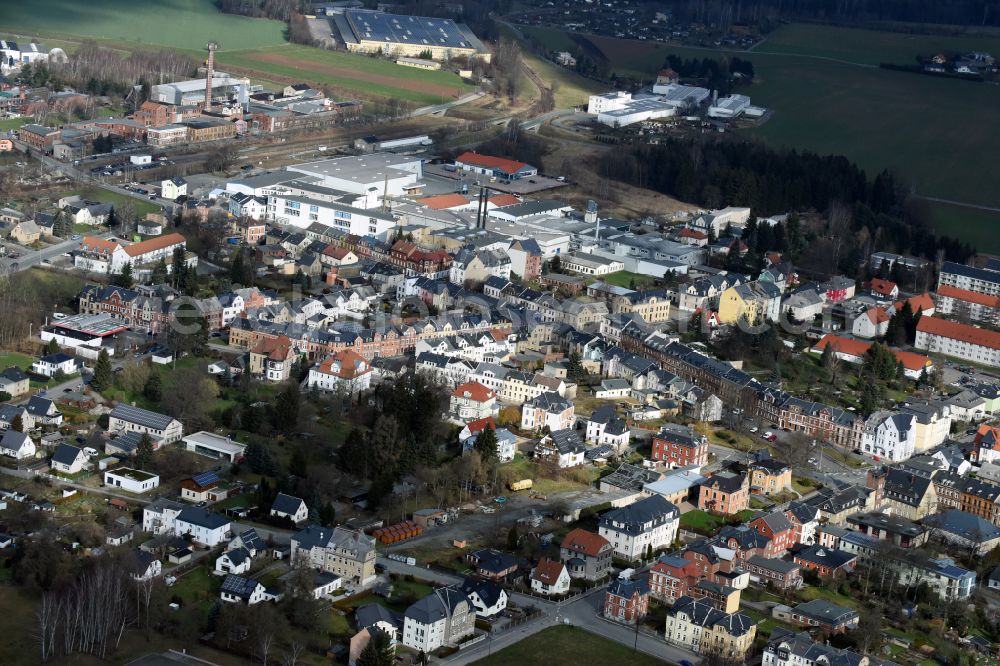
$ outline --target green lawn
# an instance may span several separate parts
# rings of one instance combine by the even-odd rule
[[[904,35],[826,26],[783,25],[753,52],[737,54],[755,64],[756,82],[739,90],[755,103],[773,110],[773,115],[759,127],[745,131],[745,135],[779,146],[847,156],[871,173],[888,167],[914,186],[918,194],[989,206],[1000,206],[1000,189],[991,186],[992,156],[1000,151],[1000,134],[992,131],[995,110],[1000,104],[1000,87],[877,69],[878,62],[911,63],[918,53],[1000,49],[1000,33],[991,30],[984,38]],[[612,71],[650,81],[670,53],[686,58],[712,57],[711,52],[650,42],[586,36],[608,59]],[[966,209],[935,211],[934,220],[938,231],[987,248],[1000,249],[1000,234],[995,233],[997,217]]]
[[[8,118],[0,120],[0,131],[5,132],[11,130],[17,130],[22,126],[31,122],[30,118],[21,117],[23,118]]]
[[[997,212],[935,202],[927,202],[930,223],[939,233],[955,235],[959,230],[961,239],[970,243],[980,251],[989,253],[1000,254],[1000,213]]]
[[[582,664],[628,664],[632,666],[648,666],[659,665],[666,662],[642,653],[634,653],[631,648],[571,626],[557,626],[548,628],[474,663],[483,666],[508,666],[512,664],[534,664],[543,661],[548,666],[578,666]]]
[[[218,56],[219,66],[233,66],[252,70],[264,80],[269,74],[282,79],[305,81],[324,86],[332,86],[348,96],[397,98],[420,104],[436,104],[448,101],[475,89],[452,72],[424,70],[401,66],[384,59],[325,50],[299,45],[287,46],[223,53]]]
[[[804,601],[809,601],[817,599],[824,599],[832,603],[849,608],[857,609],[860,603],[851,597],[844,595],[825,585],[819,586],[807,586],[798,591],[798,596]]]
[[[128,199],[132,203],[137,217],[142,218],[148,213],[158,213],[162,210],[159,205],[127,196],[123,194],[101,188],[95,188],[86,192],[86,199],[102,203],[120,204]],[[67,193],[61,196],[69,196],[76,195],[83,196],[84,192],[78,191]],[[86,227],[91,233],[95,231],[96,227]]]
[[[706,534],[713,534],[731,521],[727,517],[714,514],[701,510],[696,509],[680,515],[680,527]],[[747,520],[752,516],[754,512],[748,509],[736,514],[741,522]]]
[[[27,355],[16,352],[0,352],[0,370],[15,366],[23,370],[29,369],[33,362],[33,358]]]
[[[199,566],[179,577],[174,587],[168,588],[169,595],[180,597],[184,605],[203,604],[209,604],[216,598],[218,588],[221,584],[223,578],[212,575],[207,566]]]
[[[651,276],[625,271],[620,271],[599,277],[598,280],[608,284],[625,288],[634,288],[638,289],[645,285],[651,285],[654,281]]]
[[[3,20],[6,31],[21,30],[52,35],[88,37],[184,49],[203,50],[209,41],[216,41],[222,50],[238,48],[243,49],[277,45],[285,42],[283,22],[220,13],[212,0],[174,0],[168,3],[125,0],[93,0],[84,4],[70,0],[38,0],[30,3],[4,3]]]

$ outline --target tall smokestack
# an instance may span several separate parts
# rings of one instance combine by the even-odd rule
[[[212,109],[212,95],[214,64],[214,54],[218,47],[218,44],[214,42],[209,42],[207,46],[209,54],[207,61],[206,74],[206,86],[204,106],[204,110],[209,113]]]

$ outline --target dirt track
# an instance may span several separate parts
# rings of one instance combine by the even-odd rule
[[[306,61],[276,53],[265,52],[254,55],[254,59],[270,63],[294,68],[318,74],[322,74],[372,83],[413,91],[432,94],[455,99],[458,89],[449,86],[418,81],[407,78],[373,74],[348,68],[330,66],[319,63]]]

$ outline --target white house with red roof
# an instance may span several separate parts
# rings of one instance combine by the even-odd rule
[[[310,369],[307,382],[309,388],[327,392],[342,392],[352,396],[370,388],[373,375],[373,369],[365,358],[353,350],[345,349],[327,358],[318,365]]]
[[[856,317],[852,324],[852,332],[855,336],[870,339],[884,336],[888,329],[889,322],[891,318],[884,308],[876,306],[869,308]]]
[[[879,298],[892,299],[898,298],[899,294],[899,289],[897,284],[890,280],[875,277],[869,282],[869,288],[872,295]]]
[[[86,236],[82,239],[79,247],[74,254],[74,267],[90,272],[99,273],[109,273],[114,253],[121,248],[121,244],[116,241],[106,240],[98,237]]]
[[[176,248],[186,248],[186,238],[179,233],[172,233],[124,246],[120,246],[113,251],[111,258],[110,273],[120,273],[126,263],[131,263],[134,269],[143,266],[148,266],[162,260],[166,260],[168,273],[172,270],[171,259]]]
[[[467,151],[455,159],[455,166],[465,171],[507,181],[516,180],[532,177],[538,175],[538,168],[519,161]]]
[[[450,412],[452,416],[464,422],[478,420],[497,416],[499,412],[499,405],[496,392],[481,383],[473,381],[461,384],[455,388],[450,397]]]
[[[543,595],[552,596],[568,593],[571,583],[571,578],[565,565],[561,562],[544,558],[538,562],[530,577],[532,591]]]

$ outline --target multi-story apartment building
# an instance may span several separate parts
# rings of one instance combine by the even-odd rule
[[[294,563],[300,558],[311,567],[336,575],[358,584],[366,584],[374,578],[376,553],[375,546],[375,539],[358,530],[340,526],[332,529],[311,524],[291,537],[291,558]]]
[[[634,560],[646,557],[647,553],[671,545],[676,538],[679,522],[679,513],[678,508],[659,495],[653,495],[627,506],[606,512],[599,519],[599,534],[611,543],[615,553],[623,557]]]
[[[756,633],[756,622],[744,613],[726,613],[717,609],[709,601],[685,596],[677,600],[667,612],[665,628],[665,639],[668,643],[686,648],[702,655],[714,655],[736,662],[744,661],[751,650]]]
[[[1000,332],[990,330],[971,325],[949,321],[935,317],[922,317],[918,322],[915,343],[917,349],[925,350],[992,367],[1000,367]]]
[[[653,437],[652,444],[651,459],[662,462],[671,468],[684,467],[692,465],[701,466],[708,464],[709,444],[707,437],[694,432],[693,428],[671,424],[667,424]]]

